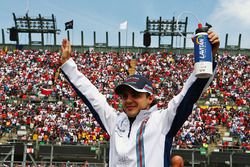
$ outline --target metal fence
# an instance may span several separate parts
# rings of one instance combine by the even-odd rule
[[[0,162],[0,166],[3,167],[12,167],[10,166],[17,167],[24,167],[22,166],[29,167],[106,167],[107,165],[108,164],[100,163],[87,163],[87,164],[83,162],[69,162],[71,161],[65,162],[54,162],[51,164],[47,161],[38,161],[35,163],[34,163],[31,161],[26,161],[25,164],[21,161],[7,161],[3,162]]]

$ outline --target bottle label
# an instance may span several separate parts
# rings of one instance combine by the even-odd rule
[[[195,37],[195,43],[194,41],[195,47],[194,45],[195,51],[194,49],[195,55],[195,62],[199,62],[204,61],[212,62],[212,54],[211,45],[209,41],[207,33],[198,33]]]
[[[212,66],[212,62],[197,62],[197,64],[196,62],[194,66],[195,72],[195,76],[199,78],[210,78],[208,77],[212,76],[213,72]]]
[[[206,78],[212,75],[212,48],[210,43],[208,37],[207,33],[204,32],[196,34],[194,44],[194,48],[195,64],[194,69],[195,67],[195,72],[197,77],[202,78]]]

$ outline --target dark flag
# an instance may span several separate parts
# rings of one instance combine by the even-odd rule
[[[68,29],[73,29],[73,20],[70,21],[65,23],[65,31]]]

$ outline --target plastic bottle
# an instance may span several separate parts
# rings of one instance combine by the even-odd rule
[[[212,64],[213,60],[212,51],[212,47],[210,41],[209,41],[207,32],[211,25],[207,24],[206,24],[207,26],[206,27],[202,27],[202,24],[199,23],[195,33],[194,42],[194,51],[195,63],[194,67],[195,71],[195,76],[199,78],[208,78],[213,75],[213,69]]]

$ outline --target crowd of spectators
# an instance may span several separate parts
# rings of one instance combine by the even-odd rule
[[[6,51],[0,50],[0,137],[6,133],[15,133],[19,130],[21,126],[26,126],[29,132],[23,139],[28,140],[34,140],[42,143],[55,142],[53,143],[88,144],[93,144],[108,141],[109,137],[100,127],[84,104],[76,95],[74,91],[60,72],[58,72],[58,60],[60,57],[60,52],[51,52],[47,50],[22,50]],[[217,71],[217,75],[208,89],[201,98],[202,103],[197,103],[192,114],[178,133],[174,140],[175,145],[182,148],[188,148],[199,147],[204,144],[214,143],[220,136],[218,125],[221,125],[227,128],[233,138],[239,139],[233,144],[250,151],[249,106],[250,92],[249,94],[250,81],[249,74],[250,70],[249,61],[249,56],[240,54],[234,55],[226,52],[218,55],[219,63]],[[136,59],[136,73],[142,74],[149,78],[153,81],[158,107],[162,108],[166,107],[170,99],[180,91],[185,81],[188,77],[193,69],[193,54],[176,54],[163,52],[151,53],[130,53],[132,52],[120,53],[111,51],[107,53],[103,52],[87,51],[83,53],[74,50],[72,57],[78,65],[79,70],[87,76],[102,93],[106,95],[108,101],[119,113],[121,110],[121,104],[118,97],[114,92],[115,86],[127,77],[131,59]]]

